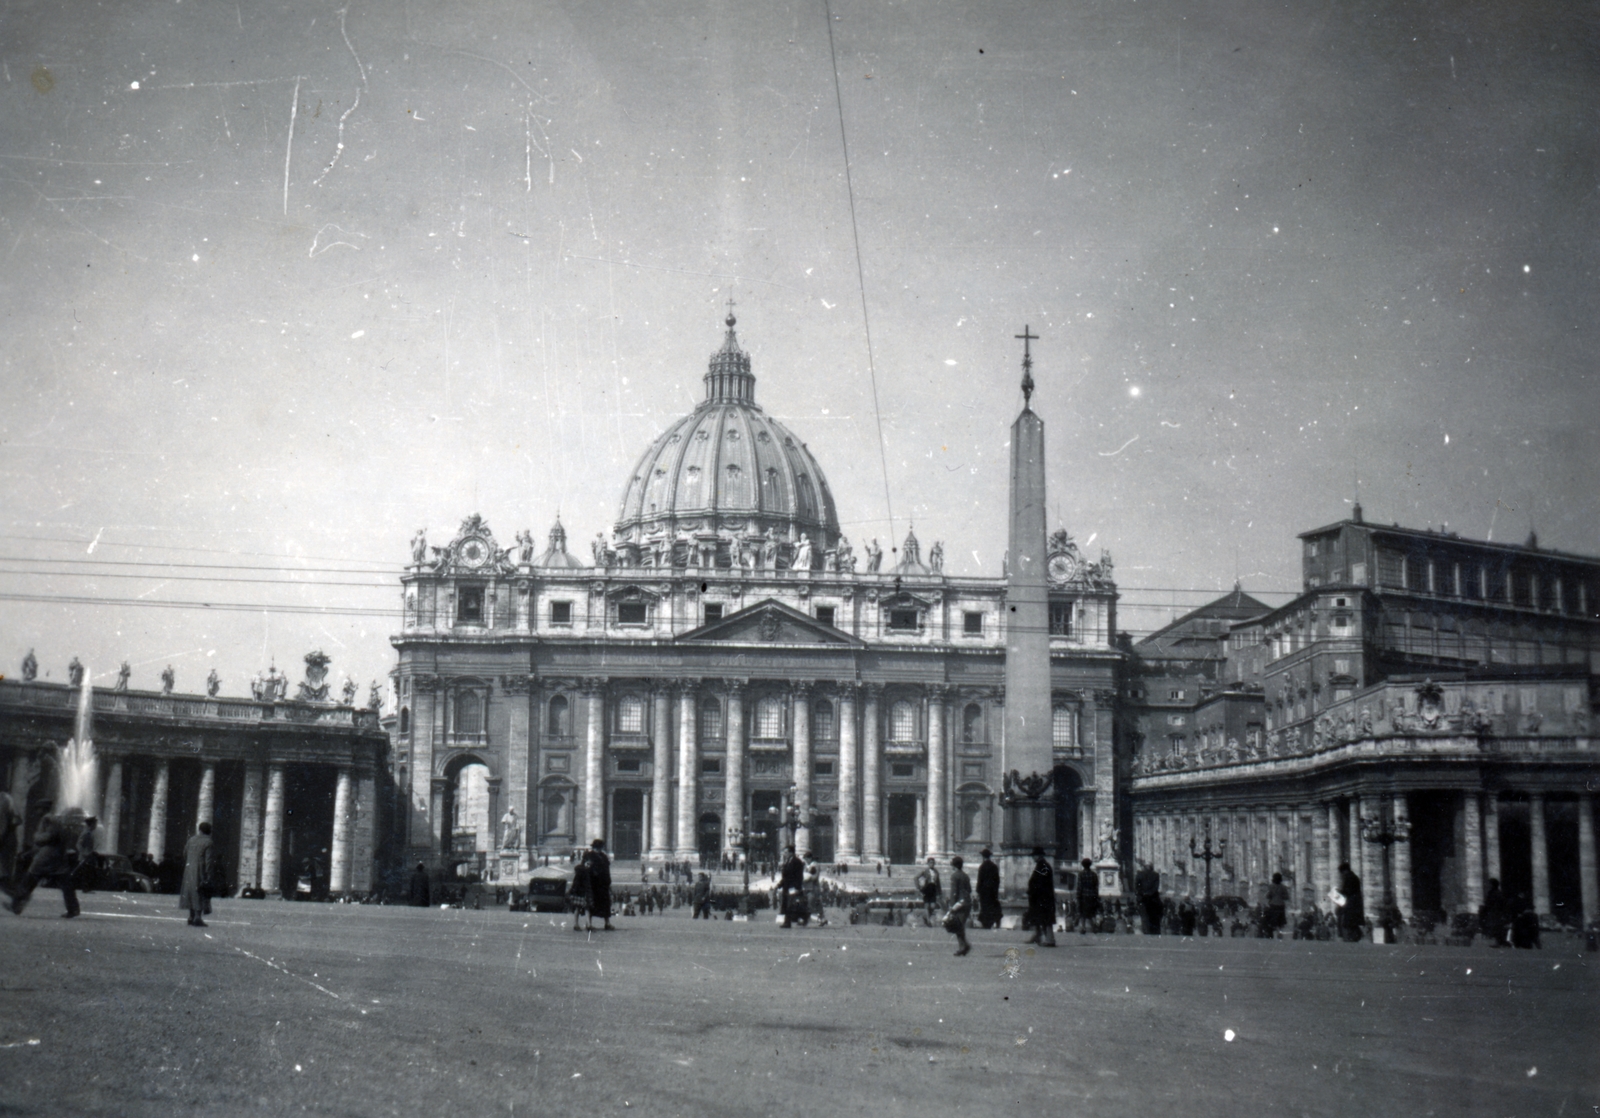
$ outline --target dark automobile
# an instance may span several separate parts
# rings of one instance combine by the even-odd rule
[[[548,912],[566,912],[568,908],[568,893],[573,876],[571,868],[555,866],[541,866],[533,871],[528,882],[527,899],[529,906],[533,911]]]
[[[96,855],[92,866],[81,865],[75,875],[77,887],[85,891],[128,892],[154,893],[157,884],[149,877],[133,869],[129,857],[121,855]]]

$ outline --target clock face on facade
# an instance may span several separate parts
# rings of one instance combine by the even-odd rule
[[[1068,582],[1076,575],[1078,565],[1071,555],[1064,553],[1057,553],[1049,558],[1047,566],[1048,577],[1053,583],[1062,584]]]
[[[468,539],[462,543],[459,549],[459,556],[462,563],[471,567],[478,567],[483,565],[489,557],[489,550],[487,544],[481,539],[475,537]]]

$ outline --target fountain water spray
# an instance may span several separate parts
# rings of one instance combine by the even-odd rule
[[[84,668],[74,726],[74,735],[62,750],[60,760],[58,798],[55,807],[58,812],[75,807],[90,815],[98,815],[98,763],[91,736],[92,724],[92,688],[89,671]]]

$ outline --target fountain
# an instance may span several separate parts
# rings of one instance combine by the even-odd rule
[[[98,813],[98,763],[91,736],[92,687],[87,669],[82,672],[73,736],[61,751],[56,810],[61,811],[77,807],[90,816]]]

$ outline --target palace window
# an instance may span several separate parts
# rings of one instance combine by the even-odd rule
[[[644,703],[641,697],[634,695],[625,695],[619,700],[616,710],[616,729],[619,734],[642,734],[644,730]]]
[[[982,741],[983,733],[983,717],[981,705],[972,702],[964,708],[962,726],[962,743],[970,744]]]
[[[642,626],[647,624],[647,603],[637,601],[629,602],[625,601],[617,603],[617,624],[622,625],[631,625]]]
[[[812,724],[813,739],[819,741],[832,741],[835,737],[834,713],[832,704],[829,700],[823,699],[817,701],[814,706]]]
[[[831,606],[817,606],[815,612],[816,619],[822,624],[831,627],[835,625],[835,607]]]
[[[484,619],[484,587],[459,587],[458,593],[457,624],[482,624]]]
[[[915,776],[915,765],[911,763],[903,763],[898,762],[890,764],[890,772],[892,777],[899,778],[910,778]]]
[[[1054,749],[1071,750],[1076,746],[1076,726],[1075,711],[1069,706],[1055,706],[1052,711],[1052,745]]]
[[[778,739],[783,737],[783,703],[775,696],[768,695],[760,698],[757,702],[755,712],[755,737],[763,739]]]
[[[815,776],[830,776],[834,775],[834,762],[830,760],[824,761],[820,760],[815,763]]]
[[[638,774],[641,770],[641,760],[637,758],[616,758],[616,771],[620,773],[631,773]]]
[[[983,632],[983,613],[979,611],[964,611],[963,629],[964,635],[981,636]]]
[[[915,709],[912,703],[904,699],[893,702],[889,711],[889,740],[895,742],[911,742],[916,740],[915,729]]]
[[[410,729],[410,716],[408,707],[402,707],[399,714],[399,732],[403,735],[409,733]]]
[[[1051,602],[1049,606],[1049,635],[1053,637],[1058,636],[1064,637],[1072,635],[1072,602]]]
[[[555,737],[566,737],[571,735],[570,703],[564,695],[558,695],[550,699],[548,713],[548,735]]]
[[[699,721],[700,741],[704,744],[719,743],[723,737],[723,727],[722,708],[720,702],[714,698],[708,697],[702,700],[699,710]]]
[[[453,715],[453,733],[456,738],[478,738],[483,735],[485,694],[474,691],[462,691],[455,696]]]
[[[919,626],[919,611],[914,607],[904,608],[898,607],[889,609],[888,628],[892,631],[916,631]]]
[[[723,615],[723,605],[720,603],[706,603],[704,606],[704,623],[709,624],[722,620]]]
[[[550,625],[555,626],[570,626],[572,622],[572,603],[568,601],[552,601],[550,605]]]
[[[701,762],[701,773],[704,775],[720,775],[722,771],[721,758],[703,758]]]

